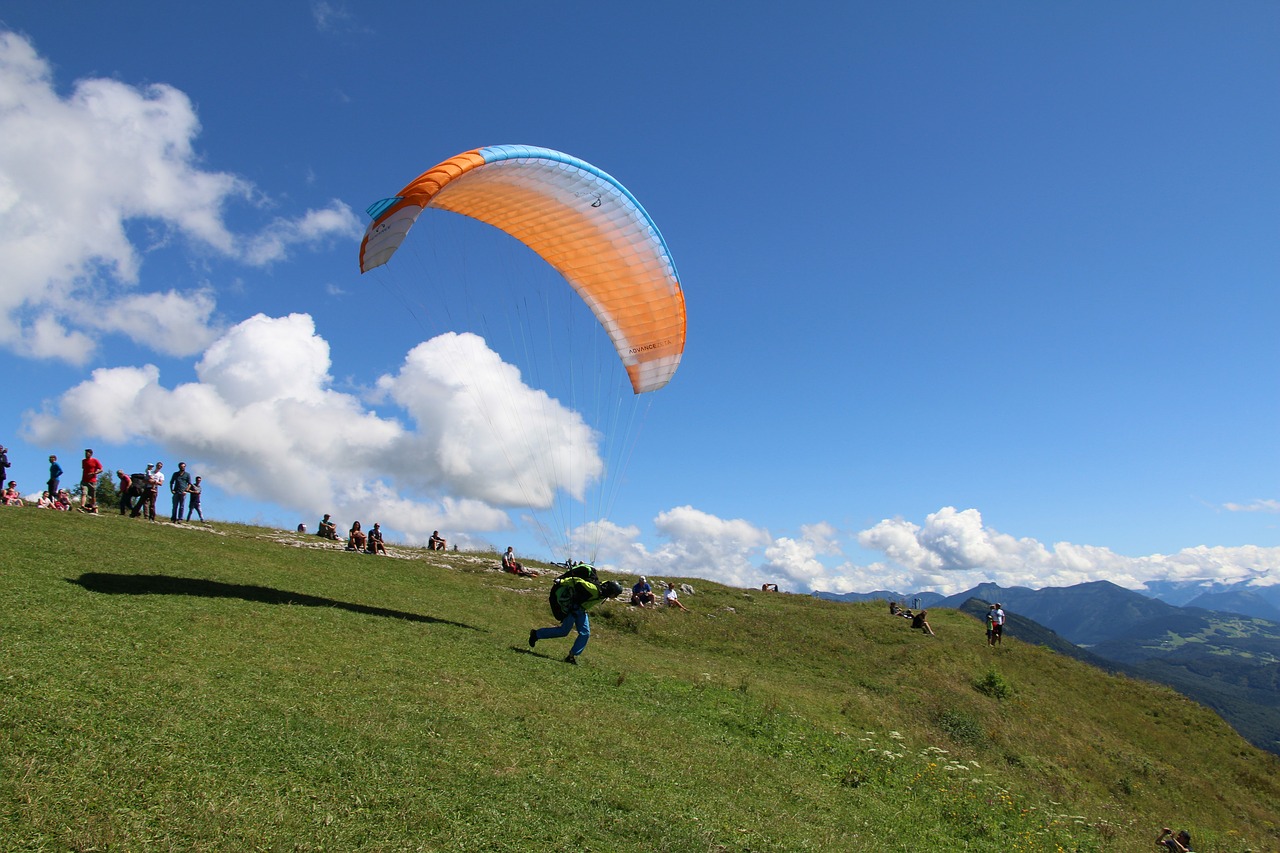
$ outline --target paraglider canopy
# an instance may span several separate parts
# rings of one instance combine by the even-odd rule
[[[662,388],[676,372],[684,349],[686,324],[684,297],[672,257],[657,227],[638,201],[613,177],[586,162],[558,151],[530,146],[506,145],[476,149],[454,156],[423,173],[394,196],[369,206],[370,222],[360,249],[361,272],[366,272],[390,260],[423,210],[430,207],[453,211],[497,227],[525,244],[555,268],[585,301],[608,334],[637,394]]]

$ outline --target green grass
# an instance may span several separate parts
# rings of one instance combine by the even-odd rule
[[[874,605],[837,604],[804,596],[743,591],[694,579],[689,614],[605,604],[593,614],[593,638],[578,668],[561,663],[570,640],[525,644],[530,626],[548,624],[547,576],[531,581],[493,571],[498,557],[392,548],[392,559],[318,548],[318,538],[232,524],[185,527],[26,509],[0,509],[0,850],[551,851],[1148,850],[1160,825],[1188,827],[1201,851],[1277,850],[1280,761],[1244,742],[1215,715],[1163,687],[1115,677],[1017,640],[989,649],[979,623],[958,611],[930,611],[937,638],[926,637]]]

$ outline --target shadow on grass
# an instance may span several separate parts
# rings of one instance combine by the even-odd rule
[[[108,594],[137,595],[180,595],[215,598],[234,598],[258,603],[312,607],[331,607],[359,614],[400,619],[415,622],[446,625],[473,630],[480,630],[474,626],[419,614],[335,600],[327,598],[254,585],[232,584],[201,579],[149,574],[118,574],[89,572],[68,581],[92,592]]]
[[[510,650],[516,653],[551,661],[564,662],[564,655],[548,654],[531,649],[518,646],[510,646]]]

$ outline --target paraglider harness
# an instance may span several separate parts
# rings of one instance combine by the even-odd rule
[[[554,618],[558,621],[564,620],[572,610],[582,602],[592,597],[599,590],[600,582],[595,567],[585,563],[570,564],[567,570],[555,579],[549,593],[549,605]],[[585,585],[590,585],[591,589],[583,589]]]

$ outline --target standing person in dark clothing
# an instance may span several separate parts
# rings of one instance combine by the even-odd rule
[[[5,477],[10,464],[7,454],[7,448],[0,446],[0,483],[5,482]]]
[[[125,474],[122,469],[117,469],[116,473],[119,483],[118,487],[119,497],[119,509],[122,516],[133,508],[132,479],[129,475]]]
[[[57,462],[56,455],[49,455],[50,469],[50,475],[47,484],[47,489],[52,497],[57,494],[60,480],[63,470]]]
[[[171,523],[182,523],[186,499],[191,482],[191,477],[187,471],[185,462],[179,462],[177,470],[171,479],[170,484],[172,499]]]
[[[201,508],[202,480],[202,476],[197,476],[194,481],[188,489],[189,499],[187,514],[187,520],[190,520],[192,513],[198,514],[200,522],[204,520]]]

